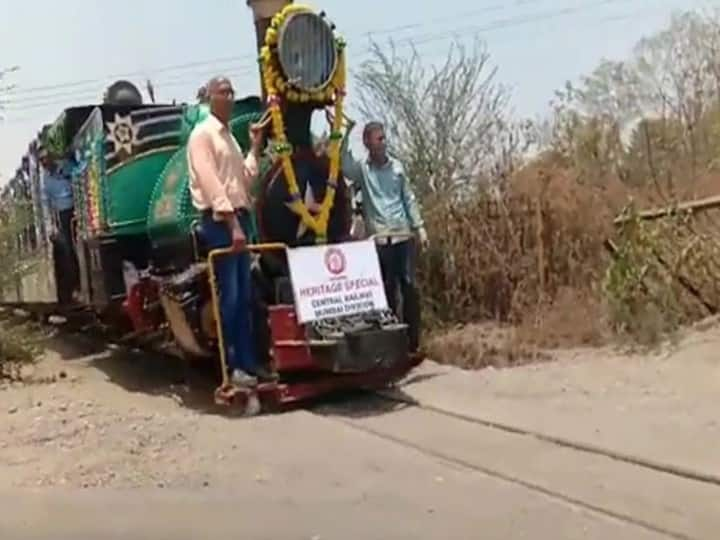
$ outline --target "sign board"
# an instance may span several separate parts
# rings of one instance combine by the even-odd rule
[[[375,311],[386,310],[388,305],[384,289],[379,260],[374,239],[368,239],[363,241],[288,249],[287,254],[298,320],[301,324],[326,319]]]

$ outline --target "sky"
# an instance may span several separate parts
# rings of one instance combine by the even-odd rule
[[[63,3],[56,0],[0,0],[0,68],[19,66],[0,85],[14,84],[11,94],[0,97],[0,185],[14,173],[27,146],[43,125],[56,119],[65,107],[98,102],[109,83],[124,77],[143,89],[146,78],[153,79],[157,102],[193,101],[198,87],[214,74],[227,74],[234,82],[238,95],[258,94],[259,86],[252,15],[244,0],[71,0]],[[627,56],[637,40],[666,26],[673,11],[716,7],[719,0],[445,0],[441,2],[409,0],[311,0],[308,4],[327,13],[347,39],[350,69],[367,57],[370,38],[382,44],[393,38],[400,52],[408,51],[413,42],[427,64],[442,62],[453,40],[484,39],[499,81],[511,88],[513,106],[518,117],[547,114],[554,90],[592,70],[602,58],[621,59]],[[348,110],[353,114],[353,81],[348,88]]]

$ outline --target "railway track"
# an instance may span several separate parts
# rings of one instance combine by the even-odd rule
[[[313,412],[334,422],[440,461],[472,474],[479,474],[522,487],[556,501],[569,505],[578,510],[671,538],[687,540],[709,538],[706,531],[716,530],[720,523],[716,501],[720,500],[720,483],[716,477],[628,456],[601,448],[528,431],[520,427],[496,423],[458,414],[420,403],[392,391],[381,391],[349,402],[320,406]],[[672,504],[663,494],[685,493],[685,505]]]
[[[402,384],[394,389],[379,392],[359,393],[344,401],[315,403],[306,411],[320,421],[332,423],[442,463],[470,475],[479,475],[523,488],[573,509],[667,538],[690,540],[710,538],[706,532],[720,529],[720,479],[715,476],[656,462],[514,426],[458,413],[415,401],[402,392]],[[88,334],[80,324],[69,323],[59,327],[60,339],[69,339],[82,335],[85,341],[106,344],[108,337],[98,333]],[[172,377],[178,374],[178,362],[151,362]],[[114,347],[131,348],[116,341]],[[676,494],[672,498],[664,497],[669,493]]]
[[[707,483],[720,487],[720,476],[667,463],[663,463],[606,448],[598,445],[593,445],[580,441],[559,437],[513,425],[480,418],[443,409],[439,407],[421,403],[409,397],[390,391],[379,391],[373,393],[378,397],[395,403],[413,406],[431,413],[471,423],[504,432],[534,438],[552,444],[590,454],[604,457],[662,473],[672,475],[689,480]]]

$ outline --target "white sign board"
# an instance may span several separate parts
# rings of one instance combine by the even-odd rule
[[[388,306],[383,284],[379,260],[374,239],[368,239],[363,241],[288,249],[287,254],[296,307],[298,321],[302,324],[309,322],[373,311],[385,310]]]

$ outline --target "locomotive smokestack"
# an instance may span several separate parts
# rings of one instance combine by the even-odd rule
[[[286,6],[293,3],[293,0],[246,0],[247,5],[251,8],[253,12],[256,36],[256,50],[258,55],[264,43],[266,31],[270,24],[272,17]],[[263,100],[265,97],[265,91],[264,84],[261,76],[261,85]]]

